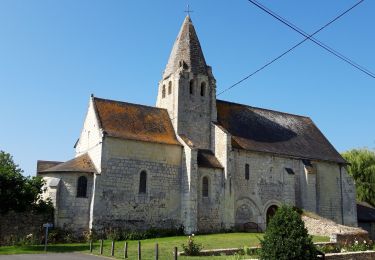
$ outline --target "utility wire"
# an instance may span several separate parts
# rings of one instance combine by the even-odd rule
[[[375,78],[375,74],[370,71],[362,66],[357,64],[357,63],[346,57],[342,54],[334,50],[330,47],[324,44],[310,35],[309,35],[301,29],[290,22],[284,18],[280,16],[268,8],[261,4],[255,0],[247,0],[251,3],[262,10],[281,22],[293,30],[305,37],[308,37],[308,39],[329,52],[335,56],[342,60],[361,71],[369,76],[373,78]],[[360,4],[364,2],[364,0],[360,0],[345,12],[341,15],[343,15],[347,12],[348,12]]]
[[[320,28],[310,35],[306,35],[304,39],[293,46],[278,56],[268,62],[250,74],[218,93],[217,96],[218,96],[224,93],[240,84],[259,72],[267,67],[287,54],[305,42],[318,33],[326,28],[356,7],[365,0],[360,0],[362,1],[358,2],[348,9],[340,14]],[[373,75],[373,74],[369,76],[375,77]]]
[[[314,37],[309,37],[312,39],[313,39],[323,45],[330,50],[343,58],[348,60],[356,65],[370,74],[374,75],[374,73],[373,73],[366,68],[360,65],[354,61],[335,50],[322,42]],[[297,30],[298,30],[302,33],[306,34],[307,36],[307,32],[303,31],[302,29],[298,27],[294,24],[282,17],[277,14],[265,6],[258,2],[254,0],[253,2],[265,9],[269,12],[276,16],[280,19],[292,26]],[[358,2],[351,8],[353,8],[363,2],[364,0]]]
[[[305,36],[306,38],[301,41],[282,53],[278,56],[268,62],[247,76],[236,82],[222,91],[215,96],[219,96],[233,88],[237,86],[251,77],[267,67],[287,54],[318,33],[326,28],[346,14],[357,6],[365,0],[361,0],[361,1],[357,3],[345,11],[340,14],[310,35]],[[137,134],[141,134],[146,132],[150,131],[159,127],[161,126],[159,125],[146,129],[146,128],[142,131]],[[171,120],[173,124],[173,122],[177,117],[178,116],[175,116],[169,120]],[[193,109],[197,108],[203,104],[200,104],[196,106],[193,106]]]

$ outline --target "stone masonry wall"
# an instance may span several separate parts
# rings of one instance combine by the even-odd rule
[[[266,214],[267,208],[273,204],[277,205],[281,203],[286,203],[291,205],[295,205],[306,210],[314,212],[322,216],[333,220],[338,223],[342,223],[342,209],[344,213],[344,224],[356,226],[355,189],[351,179],[347,174],[343,167],[340,179],[340,168],[338,164],[319,161],[312,161],[313,168],[309,169],[303,164],[302,160],[240,150],[235,150],[235,172],[234,170],[236,192],[235,213],[240,215],[242,219],[246,211],[249,221],[258,223],[265,229]],[[246,162],[250,167],[250,179],[245,181],[245,166]],[[286,171],[286,167],[292,169],[295,174],[290,174]],[[341,199],[341,193],[345,194]],[[237,222],[240,221],[237,216]]]
[[[343,198],[344,224],[345,225],[352,226],[356,226],[358,225],[357,220],[357,215],[356,194],[356,190],[353,178],[348,174],[346,168],[342,167],[341,169],[342,181],[342,186],[343,192],[342,190]]]
[[[113,138],[106,138],[103,147],[103,151],[102,174],[96,176],[96,183],[93,216],[93,228],[97,230],[112,228],[131,229],[144,229],[152,227],[163,228],[168,228],[177,227],[180,223],[180,176],[181,146],[176,146],[126,140],[122,140]],[[139,193],[140,174],[143,170],[147,173],[147,178],[146,193]]]
[[[371,260],[375,259],[375,251],[367,251],[361,252],[363,251],[359,252],[353,252],[339,253],[325,254],[325,259],[332,260]]]
[[[38,214],[30,212],[17,213],[12,211],[4,215],[0,215],[0,246],[11,245],[15,242],[21,239],[25,239],[27,235],[31,234],[35,237],[40,237],[43,232],[42,224],[53,221],[51,216],[48,214]]]
[[[181,169],[181,221],[185,229],[185,233],[190,234],[196,232],[198,229],[197,217],[198,211],[198,203],[197,199],[198,187],[197,188],[198,182],[197,150],[190,147],[179,137],[180,142],[184,145],[183,151]]]
[[[261,154],[240,150],[235,150],[235,170],[233,174],[234,178],[235,192],[235,217],[236,225],[248,222],[255,222],[263,229],[265,229],[266,219],[266,213],[268,208],[273,205],[279,205],[283,203],[294,205],[296,200],[295,195],[295,174],[288,174],[285,168],[298,169],[298,161],[291,159],[278,157],[265,154]],[[245,164],[249,164],[250,172],[250,176],[249,180],[245,180]]]
[[[52,189],[48,187],[47,192],[56,193],[56,201],[54,201],[55,211],[55,226],[66,229],[70,229],[76,231],[85,230],[89,230],[90,211],[93,183],[93,175],[88,173],[72,173],[51,173],[43,174],[43,178],[48,181],[49,178],[59,178],[60,180],[58,187]],[[77,185],[79,176],[87,176],[87,195],[85,198],[77,197]],[[54,197],[49,194],[48,197]]]
[[[212,142],[211,140],[212,147],[212,151],[214,151],[216,157],[224,168],[223,171],[223,198],[224,202],[222,204],[221,209],[222,219],[224,226],[224,228],[229,229],[233,228],[235,223],[234,216],[234,209],[235,205],[234,200],[234,189],[237,189],[232,182],[233,175],[235,166],[234,155],[232,151],[231,141],[231,137],[229,133],[224,129],[218,125],[212,124],[211,130],[212,132]]]
[[[320,162],[316,163],[317,167],[317,200],[318,214],[322,216],[333,220],[338,223],[353,226],[357,226],[357,217],[355,197],[355,187],[352,179],[346,172],[345,168],[341,167],[341,174],[340,171],[340,167],[337,163]]]
[[[212,75],[196,75],[190,72],[185,71],[181,68],[179,70],[172,74],[167,78],[160,81],[156,106],[167,109],[175,130],[179,134],[185,134],[197,147],[207,149],[209,148],[211,139],[210,135],[211,121],[216,121],[216,90],[215,81]],[[205,96],[201,96],[200,91],[200,87],[203,82],[206,84]],[[193,94],[190,93],[190,83],[191,79],[193,83]],[[165,98],[162,97],[163,85],[165,88]],[[169,94],[168,90],[170,83],[172,87],[172,92]]]
[[[210,232],[216,232],[220,231],[223,227],[223,223],[222,216],[221,212],[223,207],[223,195],[224,177],[222,169],[204,168],[199,168],[198,187],[198,230],[203,233]],[[203,177],[208,177],[208,181],[209,187],[208,191],[209,193],[208,197],[202,197],[202,185]]]
[[[90,99],[88,108],[85,120],[81,132],[80,137],[76,146],[76,156],[82,155],[87,152],[90,156],[90,157],[98,172],[100,173],[101,167],[102,140],[102,131],[99,127],[98,122],[99,122],[96,115],[93,102],[92,96]]]

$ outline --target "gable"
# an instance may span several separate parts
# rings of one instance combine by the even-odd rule
[[[114,137],[126,139],[160,143],[178,145],[180,144],[177,139],[170,119],[167,110],[159,108],[146,106],[135,104],[98,98],[94,98],[95,107],[100,124],[105,134]]]
[[[252,107],[240,104],[217,100],[217,122],[232,135],[232,144],[234,148],[253,151],[264,152],[296,157],[336,162],[339,163],[346,163],[346,162],[315,125],[310,118],[275,111]]]

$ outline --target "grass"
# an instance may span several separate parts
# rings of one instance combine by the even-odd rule
[[[227,233],[225,234],[221,234],[199,235],[195,236],[195,242],[203,245],[203,249],[236,248],[247,246],[255,246],[259,245],[259,238],[263,238],[263,234],[245,233]],[[179,251],[183,251],[181,245],[187,242],[187,236],[178,236],[176,237],[171,237],[141,240],[142,252],[142,259],[154,259],[155,244],[158,243],[159,247],[159,259],[173,259],[173,248],[177,246]],[[0,254],[28,254],[43,253],[44,248],[42,244],[37,246],[12,246],[0,247]],[[89,253],[89,247],[87,243],[83,244],[78,243],[76,244],[64,244],[48,245],[48,252],[78,252]],[[136,241],[128,241],[128,255],[129,259],[136,259],[138,242]],[[202,257],[190,257],[182,256],[177,259],[192,259],[196,260],[209,259],[242,259],[226,256]],[[115,245],[115,258],[123,258],[124,241],[118,241]],[[111,245],[111,241],[106,240],[104,241],[103,256],[110,256]],[[99,242],[95,242],[93,245],[93,254],[99,254]],[[321,242],[330,240],[326,237],[314,237],[314,242]]]
[[[26,245],[22,246],[4,246],[0,247],[0,255],[21,254],[35,254],[44,253],[44,245]],[[86,243],[76,243],[72,244],[56,244],[48,245],[48,252],[58,253],[73,252],[81,252],[88,251],[88,244]]]

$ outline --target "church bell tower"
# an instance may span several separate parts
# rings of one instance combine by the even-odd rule
[[[217,117],[216,106],[216,81],[212,73],[211,67],[207,65],[193,24],[189,15],[185,19],[175,42],[162,78],[158,87],[158,94],[156,106],[167,109],[176,133],[181,136],[185,136],[193,142],[194,146],[203,149],[210,149],[211,145],[211,122],[216,122]]]

